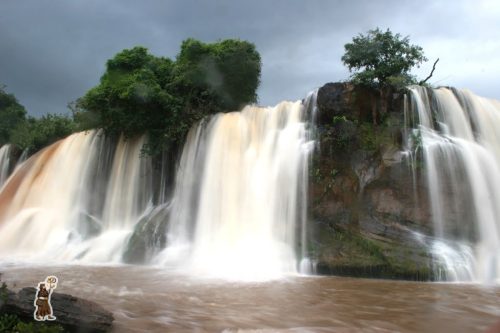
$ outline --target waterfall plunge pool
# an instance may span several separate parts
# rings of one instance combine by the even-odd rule
[[[62,265],[49,267],[1,263],[2,280],[12,289],[34,286],[48,275],[58,275],[59,283],[56,292],[65,293],[97,302],[113,313],[115,318],[113,332],[266,332],[483,332],[500,320],[500,287],[458,283],[430,283],[333,277],[318,277],[292,276],[266,282],[234,282],[225,280],[203,279],[179,273],[169,269],[141,266],[98,266]]]

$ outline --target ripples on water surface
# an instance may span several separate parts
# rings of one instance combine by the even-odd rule
[[[269,282],[245,283],[199,279],[164,270],[149,267],[127,266],[108,267],[94,266],[22,267],[3,264],[0,269],[7,284],[19,287],[34,286],[48,275],[55,274],[60,280],[57,291],[96,301],[115,314],[114,332],[313,332],[483,332],[500,319],[500,287],[486,287],[468,284],[416,283],[412,282],[328,277],[305,277],[295,276]]]

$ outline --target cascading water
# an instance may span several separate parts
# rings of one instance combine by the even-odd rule
[[[0,188],[1,188],[9,176],[11,163],[11,152],[12,148],[10,144],[5,144],[7,145],[3,145],[0,149]]]
[[[28,157],[29,149],[25,149],[19,157],[16,153],[16,150],[13,145],[9,144],[4,144],[0,149],[0,190],[13,171],[19,167]]]
[[[29,149],[24,149],[16,163],[16,168],[22,164],[23,162],[27,160],[29,153]]]
[[[0,256],[11,259],[32,260],[40,259],[61,261],[106,262],[115,262],[120,261],[126,239],[131,233],[140,216],[149,209],[151,188],[148,171],[149,159],[139,157],[144,139],[127,140],[119,139],[114,154],[111,144],[98,132],[75,134],[45,149],[22,164],[7,181],[0,194]]]
[[[302,237],[297,240],[297,231],[305,232],[302,219],[305,219],[308,158],[313,146],[305,120],[305,106],[300,102],[284,102],[273,108],[246,107],[243,111],[216,115],[207,123],[203,122],[191,131],[185,146],[178,172],[169,231],[169,246],[160,256],[158,260],[168,262],[181,260],[186,261],[189,269],[204,275],[248,279],[266,279],[297,271],[296,244]]]
[[[164,171],[156,179],[151,157],[140,157],[145,138],[120,140],[114,144],[99,132],[77,133],[41,151],[18,167],[0,192],[0,257],[12,260],[49,260],[68,262],[112,263],[127,258],[131,261],[149,260],[159,249],[150,250],[147,246],[164,247],[161,232],[166,233],[167,248],[155,258],[155,262],[180,264],[183,269],[211,276],[244,279],[266,279],[297,271],[311,264],[305,259],[308,161],[314,146],[307,121],[315,93],[304,102],[284,102],[273,108],[246,107],[243,111],[216,115],[201,122],[190,131],[181,157],[171,198],[166,195]]]
[[[418,115],[419,123],[413,135],[421,146],[425,163],[436,239],[433,245],[433,251],[446,269],[446,275],[449,280],[470,281],[495,281],[500,279],[500,117],[500,103],[476,96],[469,92],[442,88],[432,90],[414,86],[411,90],[411,97],[414,113]]]

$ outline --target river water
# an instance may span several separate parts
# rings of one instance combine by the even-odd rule
[[[1,264],[0,269],[3,274],[2,279],[13,289],[29,286],[34,287],[48,275],[56,275],[60,279],[56,292],[70,294],[97,302],[115,314],[114,332],[330,332],[483,332],[500,320],[500,287],[469,284],[433,283],[328,277],[290,276],[286,278],[265,282],[237,282],[201,279],[163,268],[132,266],[66,266],[38,267],[7,264]]]

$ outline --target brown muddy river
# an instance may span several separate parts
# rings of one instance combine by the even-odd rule
[[[268,282],[248,283],[198,279],[159,268],[131,266],[83,266],[27,267],[7,265],[0,265],[0,271],[9,286],[15,284],[17,288],[28,286],[34,287],[48,275],[57,275],[60,280],[56,292],[67,293],[97,302],[115,314],[114,332],[348,332],[484,332],[500,320],[500,287],[468,284],[424,283],[332,277],[313,277],[291,276],[287,278]]]

